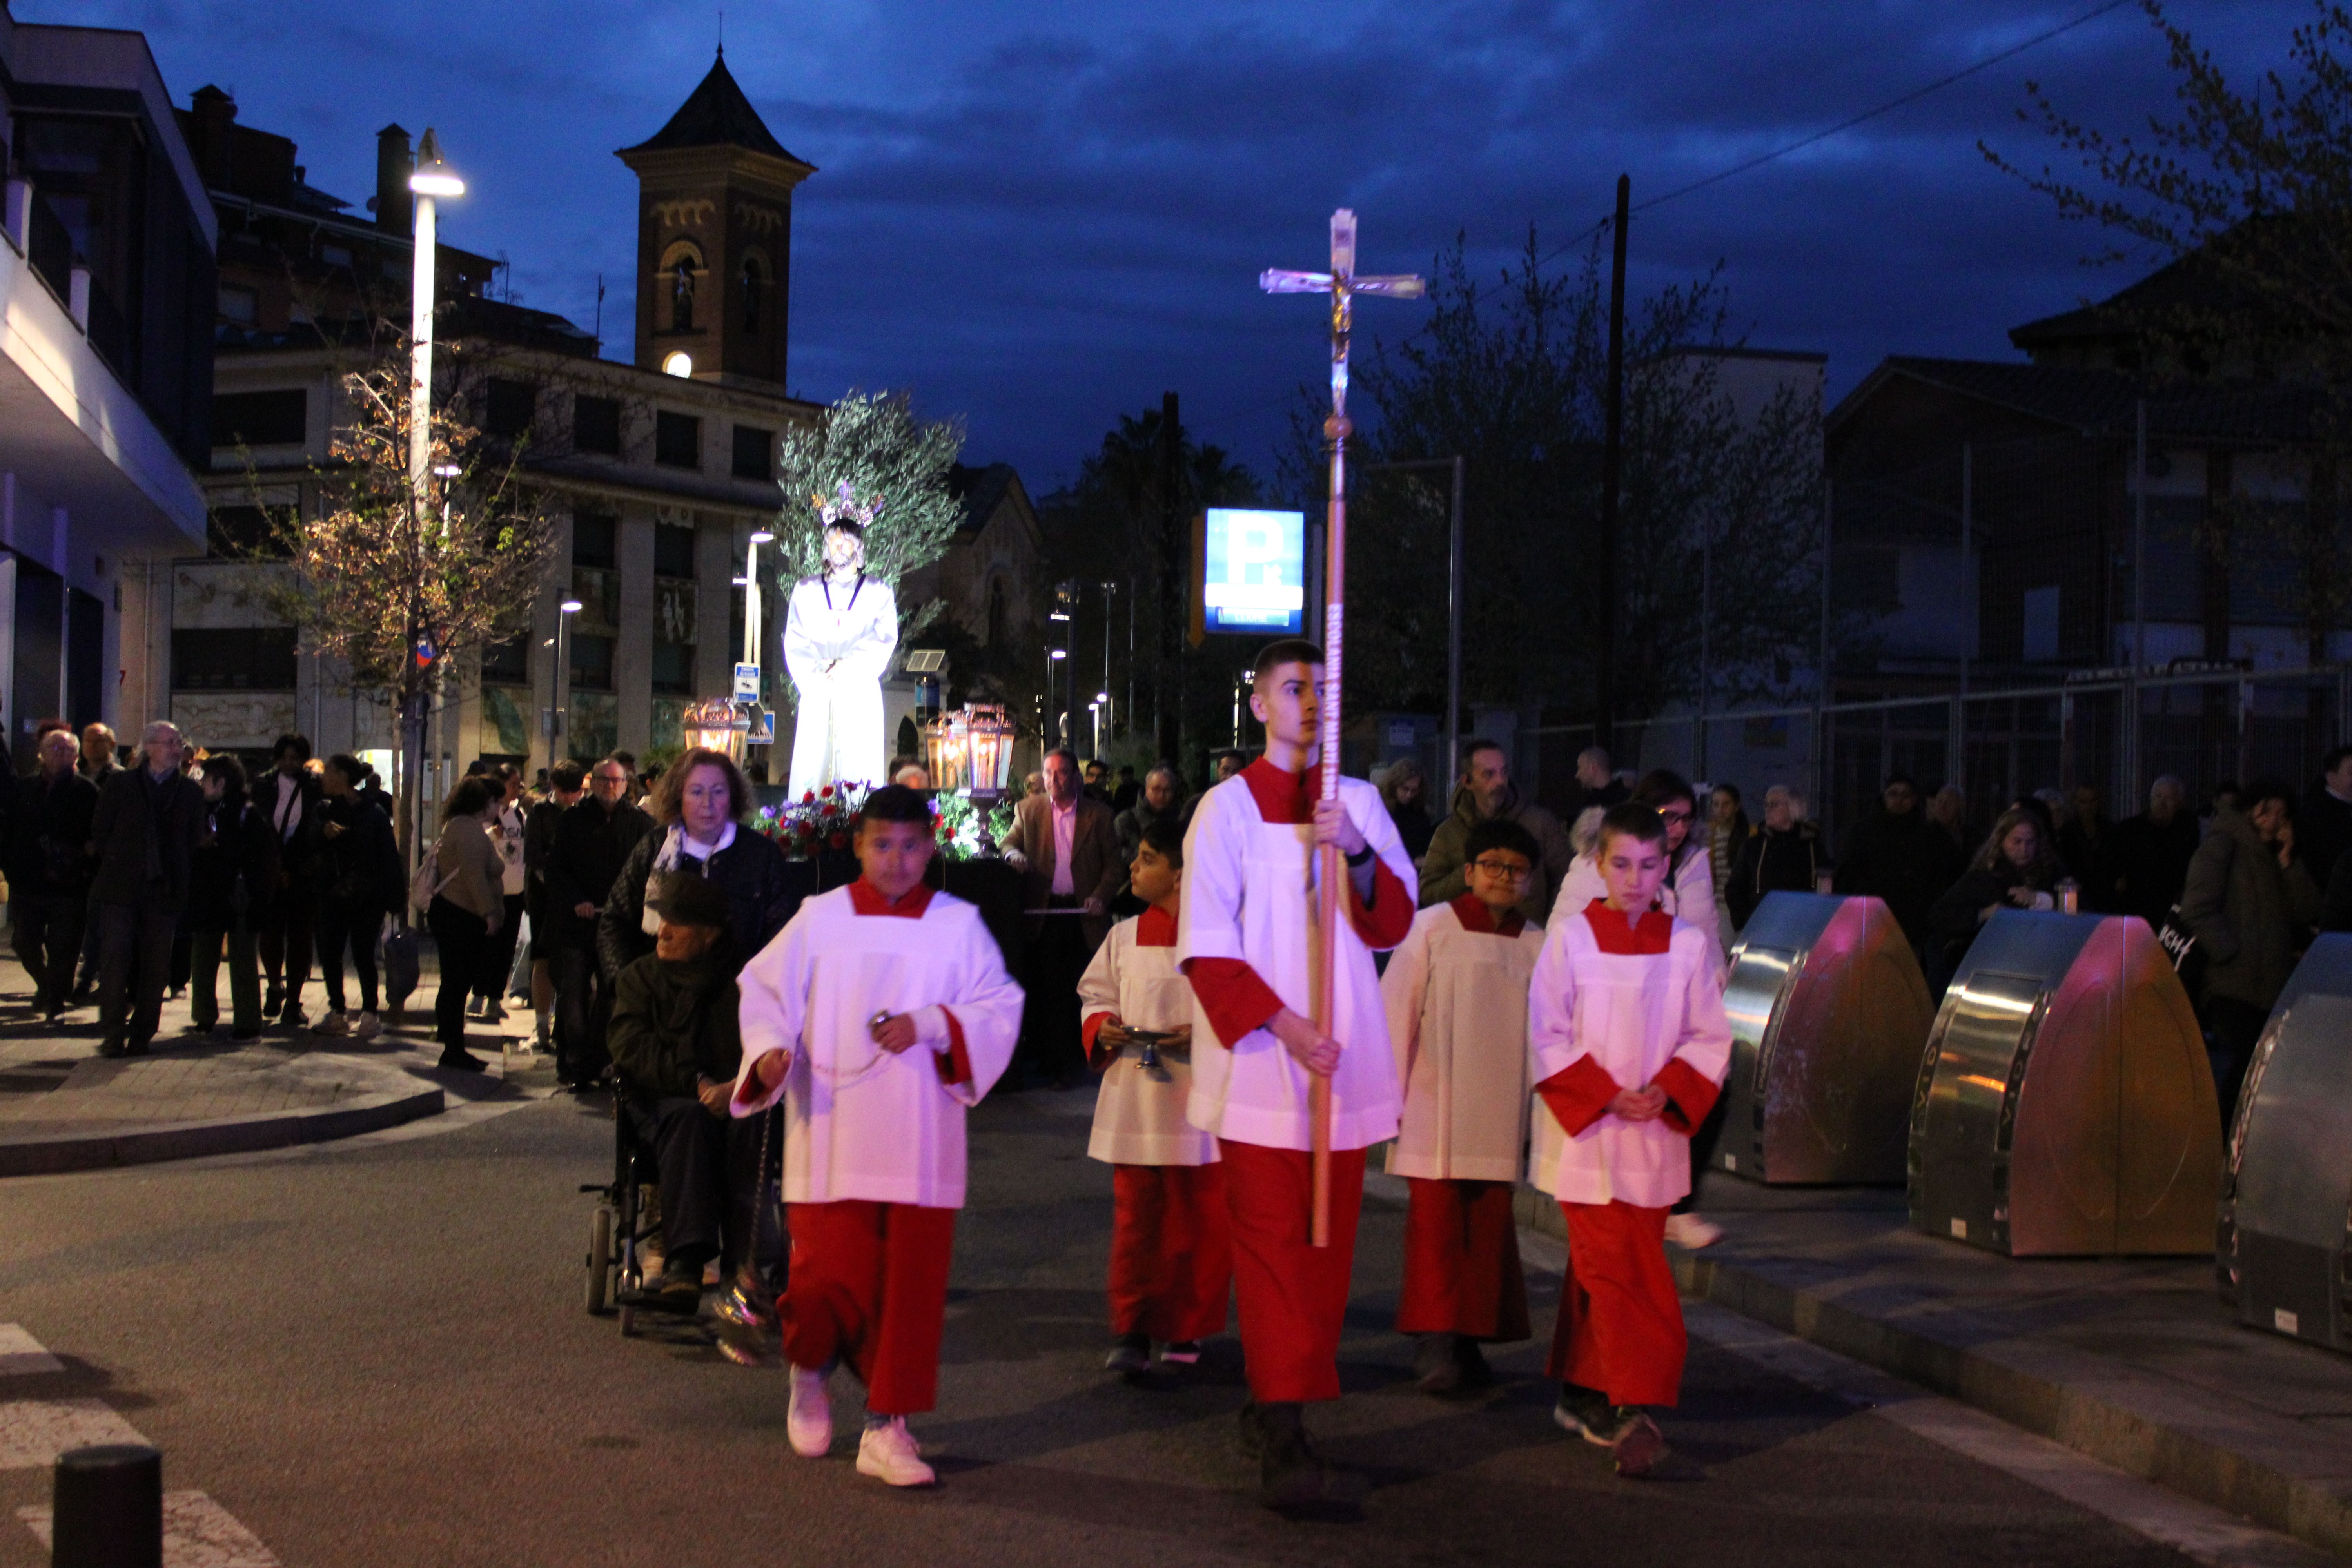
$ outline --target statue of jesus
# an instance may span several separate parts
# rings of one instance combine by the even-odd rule
[[[836,783],[882,784],[887,762],[881,683],[898,637],[895,597],[887,584],[865,574],[864,531],[879,505],[858,506],[848,497],[846,485],[839,500],[823,504],[824,565],[820,574],[799,581],[792,591],[782,638],[783,658],[796,691],[797,708],[788,785],[792,797]]]

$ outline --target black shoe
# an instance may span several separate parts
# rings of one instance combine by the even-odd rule
[[[115,1040],[103,1040],[99,1047],[99,1056],[107,1058],[120,1058],[129,1054],[127,1046],[123,1042]]]
[[[276,1021],[284,1005],[285,995],[282,986],[273,984],[267,990],[262,1010],[265,1020]]]
[[[300,1027],[309,1022],[307,1014],[299,1001],[289,1001],[278,1014],[278,1020],[283,1026]]]
[[[1456,1336],[1450,1333],[1439,1332],[1421,1335],[1414,1363],[1417,1387],[1434,1395],[1454,1393],[1462,1384],[1462,1368],[1455,1347]]]
[[[1320,1502],[1326,1496],[1327,1479],[1324,1468],[1303,1426],[1300,1405],[1295,1403],[1277,1403],[1258,1406],[1265,1445],[1261,1456],[1261,1504],[1275,1510],[1297,1509]]]
[[[702,1287],[702,1267],[698,1262],[689,1268],[667,1269],[646,1294],[646,1303],[667,1310],[691,1313],[698,1309]]]
[[[460,1047],[444,1047],[436,1065],[438,1068],[478,1073],[485,1070],[487,1064]]]
[[[1238,1413],[1237,1430],[1238,1444],[1244,1455],[1251,1458],[1262,1458],[1266,1451],[1268,1440],[1261,1407],[1254,1399],[1245,1403]]]
[[[1459,1386],[1465,1390],[1488,1388],[1495,1383],[1494,1372],[1485,1358],[1478,1342],[1466,1336],[1456,1335],[1454,1341],[1455,1360],[1459,1370]]]
[[[143,1057],[149,1054],[149,1043],[145,1041],[135,1041],[128,1044],[124,1048],[122,1054],[128,1057]]]
[[[1106,1370],[1126,1374],[1139,1373],[1149,1369],[1150,1363],[1150,1342],[1148,1336],[1140,1334],[1129,1334],[1118,1337],[1103,1363]]]
[[[233,1028],[230,1035],[232,1041],[249,1041],[258,1038],[261,1033],[258,1028],[244,1029]]]

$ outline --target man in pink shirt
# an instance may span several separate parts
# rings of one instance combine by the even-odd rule
[[[1023,799],[1003,847],[1007,860],[1024,873],[1024,902],[1031,934],[1024,979],[1030,1002],[1023,1033],[1027,1079],[1073,1089],[1088,1078],[1076,1013],[1076,985],[1109,929],[1108,903],[1126,877],[1109,807],[1082,793],[1077,760],[1067,749],[1056,748],[1045,757],[1045,793]]]

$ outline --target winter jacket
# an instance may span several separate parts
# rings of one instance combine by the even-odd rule
[[[2193,815],[2183,809],[2161,825],[2144,813],[2118,823],[2108,836],[2113,905],[2116,912],[2137,914],[2160,931],[2171,908],[2180,900],[2189,864],[2201,840],[2198,822]]]
[[[1963,866],[1949,839],[1916,809],[1897,816],[1879,806],[1854,827],[1836,868],[1834,888],[1839,893],[1874,896],[1883,900],[1915,946],[1927,939],[1928,912],[1960,873]]]
[[[1761,827],[1742,845],[1727,887],[1727,904],[1736,927],[1744,927],[1766,894],[1778,890],[1811,892],[1816,889],[1818,874],[1831,864],[1821,849],[1819,829],[1811,822],[1800,822],[1785,831]]]
[[[98,861],[93,889],[100,902],[132,905],[153,901],[176,910],[185,905],[189,893],[192,857],[205,817],[206,805],[200,785],[174,769],[160,780],[143,766],[116,771],[103,787],[92,819],[91,838]]]
[[[93,868],[89,849],[91,823],[99,801],[99,788],[77,773],[69,772],[54,781],[39,773],[18,782],[16,806],[9,816],[6,876],[15,897],[86,897]]]
[[[316,867],[319,895],[323,902],[346,912],[395,910],[404,900],[404,870],[389,821],[374,805],[356,795],[346,798],[322,798],[317,808],[320,837]],[[342,830],[331,836],[325,830],[331,826]]]
[[[2212,828],[2191,860],[2180,901],[2181,917],[2206,959],[2203,985],[2208,995],[2231,998],[2266,1011],[2274,1005],[2321,910],[2321,891],[2301,860],[2282,870],[2274,847],[2265,844],[2247,814],[2225,805],[2215,812]]]
[[[204,827],[192,857],[192,878],[187,910],[191,929],[221,931],[258,931],[268,923],[277,893],[281,865],[280,845],[275,827],[260,809],[243,800],[233,805],[225,801],[212,804],[206,810]]]
[[[788,887],[785,858],[767,837],[739,825],[733,841],[706,859],[681,853],[677,869],[696,869],[726,891],[730,913],[728,939],[719,949],[730,976],[766,945],[797,909],[797,900]],[[654,948],[655,938],[643,930],[645,891],[669,830],[656,826],[638,841],[614,879],[597,922],[596,941],[599,966],[607,976],[616,976]]]
[[[1526,895],[1516,907],[1530,921],[1544,922],[1576,856],[1561,822],[1549,810],[1523,798],[1513,784],[1508,786],[1497,816],[1516,820],[1534,837],[1540,853]],[[1474,794],[1467,785],[1456,785],[1450,815],[1437,826],[1419,864],[1421,908],[1449,901],[1468,890],[1466,872],[1468,834],[1481,818]]]
[[[1981,912],[1990,905],[2011,905],[2011,890],[2029,884],[2038,896],[2034,907],[2045,910],[2055,907],[2052,888],[2058,871],[2029,877],[2003,858],[1994,870],[1970,866],[1932,906],[1927,921],[1931,954],[1940,956],[1939,979],[1952,975],[1987,919]]]
[[[623,868],[641,838],[656,828],[652,818],[639,808],[623,804],[609,812],[591,795],[586,795],[559,816],[546,864],[542,905],[551,950],[597,951],[598,919],[576,915],[576,906],[583,902],[602,908],[610,898]]]
[[[619,974],[606,1038],[608,1051],[627,1091],[645,1099],[693,1098],[701,1079],[730,1084],[740,1068],[741,1049],[738,1021],[738,994],[731,963],[716,949],[692,961],[670,962],[648,954],[631,963]]]

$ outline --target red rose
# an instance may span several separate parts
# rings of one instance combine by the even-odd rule
[[[846,836],[840,832],[835,832],[830,838],[831,847],[837,849],[845,847],[847,840]]]
[[[818,793],[820,797],[830,798],[835,793],[834,786],[826,785],[821,788]]]
[[[815,798],[814,793],[804,790],[803,799],[803,804],[812,803]]]

